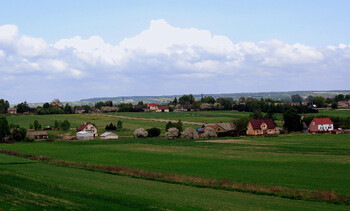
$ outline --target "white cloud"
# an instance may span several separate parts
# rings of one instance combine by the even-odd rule
[[[297,43],[289,44],[279,40],[272,40],[257,42],[246,42],[234,43],[226,36],[212,34],[210,31],[191,28],[187,29],[171,26],[165,20],[152,20],[149,28],[132,37],[124,39],[116,45],[107,43],[98,35],[85,39],[78,36],[62,39],[53,44],[49,44],[43,39],[23,35],[19,37],[17,26],[13,25],[0,26],[0,74],[4,75],[3,79],[15,78],[23,83],[31,83],[41,77],[45,77],[55,82],[55,86],[50,85],[54,90],[58,87],[69,88],[66,84],[73,79],[75,83],[79,82],[79,87],[88,90],[84,94],[89,94],[84,97],[107,95],[113,96],[120,95],[138,95],[161,94],[177,93],[202,92],[223,92],[303,89],[303,86],[315,89],[344,89],[349,88],[344,78],[349,78],[350,74],[347,68],[350,64],[350,45],[342,44],[318,48]],[[31,85],[36,89],[43,86],[41,82]],[[119,93],[104,87],[118,87]],[[107,93],[93,94],[96,90],[106,90]],[[320,87],[304,86],[310,83]],[[77,93],[70,90],[66,90],[68,94]],[[89,91],[91,83],[95,88]],[[318,85],[326,83],[328,87]],[[154,84],[157,84],[157,89],[153,89]]]

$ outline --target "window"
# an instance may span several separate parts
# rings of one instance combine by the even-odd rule
[[[257,129],[256,133],[258,134],[259,132]]]
[[[313,125],[315,125],[315,122],[313,122]]]
[[[267,131],[270,132],[271,132],[271,130]]]

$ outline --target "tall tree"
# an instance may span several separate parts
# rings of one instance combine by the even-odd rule
[[[7,113],[7,111],[9,107],[10,106],[8,101],[3,99],[0,99],[0,113]]]
[[[294,108],[292,108],[283,113],[284,127],[286,129],[289,131],[301,131],[302,127],[301,122],[301,118],[298,114],[297,110]]]
[[[302,101],[302,97],[300,95],[296,94],[297,95],[291,95],[291,98],[292,102],[297,103],[303,102]]]
[[[1,116],[0,117],[0,141],[2,141],[6,136],[10,135],[10,131],[7,119],[5,118],[7,117]]]

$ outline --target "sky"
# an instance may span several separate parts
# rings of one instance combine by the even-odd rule
[[[0,97],[9,101],[13,104],[25,101],[30,102],[46,102],[58,97],[62,101],[74,101],[87,98],[102,97],[214,93],[314,90],[349,90],[350,42],[350,0],[289,0],[201,1],[146,1],[107,1],[77,0],[73,1],[19,0],[8,1],[0,0]]]

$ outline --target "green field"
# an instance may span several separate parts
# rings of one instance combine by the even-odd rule
[[[338,205],[316,202],[284,199],[282,198],[256,195],[245,193],[194,187],[133,178],[73,168],[62,167],[33,162],[29,160],[0,154],[0,208],[6,210],[61,210],[65,209],[72,210],[136,210],[140,209],[155,210],[163,209],[180,210],[275,210],[346,210],[349,206]]]
[[[133,117],[140,118],[147,118],[162,119],[177,120],[195,122],[206,123],[232,122],[233,119],[236,119],[242,116],[249,116],[250,112],[227,111],[195,111],[191,112],[171,112],[167,113],[147,112],[127,112],[109,113],[107,114],[113,115]]]

